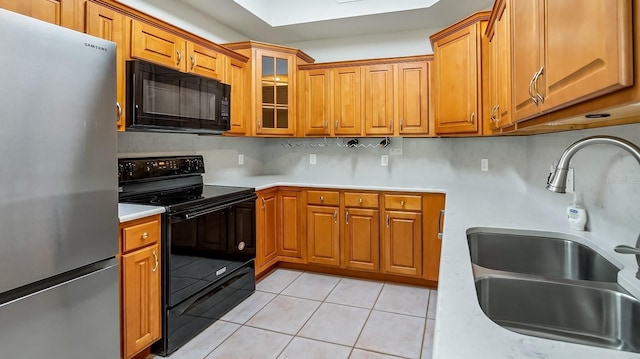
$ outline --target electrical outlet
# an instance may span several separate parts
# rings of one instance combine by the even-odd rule
[[[566,188],[566,193],[574,193],[575,191],[574,178],[574,169],[569,167],[567,175]]]
[[[389,152],[389,155],[395,156],[399,156],[403,155],[403,149],[401,148],[391,148]]]
[[[238,157],[238,165],[244,165],[244,156],[243,154],[239,154]]]
[[[388,166],[388,155],[381,155],[381,166],[385,166],[384,167]]]
[[[309,164],[314,165],[316,164],[316,154],[310,154],[309,157]]]
[[[481,171],[486,171],[490,170],[488,168],[488,159],[481,159]]]

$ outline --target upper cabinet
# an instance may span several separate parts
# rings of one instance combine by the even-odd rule
[[[430,37],[434,50],[433,91],[432,91],[434,111],[435,130],[436,134],[480,134],[482,127],[482,74],[482,50],[488,46],[484,33],[490,12],[481,12],[473,15],[435,34]]]
[[[554,1],[536,0],[508,1],[512,11],[513,62],[514,118],[519,121],[624,88],[633,84],[631,20],[631,2],[624,0],[583,1],[575,0]]]
[[[312,58],[298,50],[279,46],[250,41],[226,44],[226,47],[250,58],[248,75],[251,87],[249,104],[250,108],[248,117],[252,128],[251,134],[271,136],[292,136],[296,134],[296,93],[297,65],[313,62]]]
[[[85,0],[0,0],[0,7],[14,12],[54,24],[63,26],[75,30],[80,31],[84,31],[83,4]]]
[[[246,135],[248,131],[247,118],[250,95],[249,96],[250,85],[247,73],[247,62],[240,60],[228,57],[225,71],[226,77],[224,82],[231,85],[231,118],[230,129],[226,134],[242,135]]]
[[[131,46],[130,53],[132,58],[138,58],[153,62],[184,72],[192,72],[199,75],[214,78],[220,80],[224,79],[224,71],[226,64],[226,57],[212,49],[193,42],[188,41],[172,32],[170,32],[138,20],[131,20]]]
[[[487,79],[490,85],[488,92],[490,111],[489,117],[491,130],[496,130],[512,124],[511,116],[512,96],[511,85],[511,45],[511,34],[510,3],[514,0],[497,0],[493,9],[487,30],[487,35],[489,42],[489,56],[490,70]]]
[[[394,58],[312,64],[299,66],[300,86],[300,102],[299,107],[300,119],[303,125],[303,135],[308,136],[423,136],[429,134],[430,104],[429,94],[430,70],[433,56],[416,56],[414,57]]]

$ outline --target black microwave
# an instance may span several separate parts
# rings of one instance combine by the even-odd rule
[[[208,134],[219,134],[230,129],[230,86],[216,80],[182,72],[155,64],[140,60],[133,60],[126,63],[126,95],[127,99],[126,126],[127,130]]]

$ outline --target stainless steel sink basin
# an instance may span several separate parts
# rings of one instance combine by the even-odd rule
[[[505,328],[518,333],[545,338],[594,346],[640,353],[640,302],[622,291],[618,291],[576,284],[558,283],[552,281],[497,277],[485,277],[476,280],[476,287],[479,303],[483,311],[491,320]]]
[[[616,282],[619,269],[592,249],[579,243],[570,240],[532,235],[501,233],[495,233],[484,231],[474,232],[470,231],[467,235],[472,263],[489,269],[575,280],[611,282]]]

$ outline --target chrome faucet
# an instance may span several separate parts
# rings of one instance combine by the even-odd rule
[[[595,144],[609,144],[617,146],[624,149],[628,152],[640,163],[640,148],[634,144],[626,140],[617,137],[607,136],[592,136],[579,140],[568,147],[561,156],[558,164],[553,172],[549,174],[546,188],[552,192],[561,193],[566,193],[566,183],[569,166],[572,157],[580,150],[585,147]],[[636,277],[640,280],[640,247],[640,236],[635,247],[624,245],[619,245],[614,248],[614,251],[625,254],[634,254],[639,267]]]
[[[566,193],[566,187],[567,175],[571,159],[578,151],[585,147],[596,144],[609,144],[617,146],[626,150],[640,163],[640,148],[634,144],[626,140],[617,137],[609,136],[594,136],[584,138],[570,145],[563,153],[560,158],[559,162],[554,171],[549,174],[546,188],[552,192],[561,193]]]

